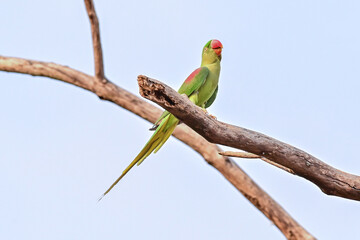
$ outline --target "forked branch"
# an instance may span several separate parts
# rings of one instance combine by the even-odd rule
[[[230,158],[218,155],[218,152],[222,150],[217,146],[208,142],[201,136],[185,125],[181,124],[175,130],[173,135],[199,153],[208,163],[219,171],[225,178],[271,221],[274,223],[287,239],[316,239],[299,224],[273,199],[263,190],[234,162]],[[95,78],[91,76],[71,68],[59,64],[9,57],[0,56],[0,71],[13,72],[27,74],[35,76],[43,76],[69,83],[93,92],[102,99],[110,101],[153,123],[157,120],[162,111],[154,106],[109,81],[107,84],[94,84]]]
[[[92,0],[84,0],[88,16],[90,21],[92,36],[93,48],[94,60],[95,76],[98,82],[105,83],[107,82],[106,77],[105,79],[104,72],[103,55],[100,37],[100,33],[99,22],[95,9],[94,4]]]
[[[223,152],[219,152],[220,155],[230,157],[234,157],[252,159],[260,159],[270,164],[279,168],[292,174],[294,174],[294,172],[290,169],[283,166],[279,164],[269,160],[267,158],[259,156],[255,154],[244,152],[237,152],[229,151],[225,151]]]
[[[99,21],[95,9],[94,4],[92,0],[85,0],[86,8],[91,26],[94,56],[95,77],[90,76],[74,69],[59,64],[36,61],[18,58],[4,57],[0,56],[0,71],[14,72],[52,78],[72,84],[93,92],[102,99],[110,101],[153,123],[154,123],[162,111],[127,91],[117,86],[105,78],[104,71],[103,56],[100,38]],[[217,146],[208,142],[201,136],[185,125],[181,125],[176,128],[173,135],[199,153],[208,163],[214,167],[230,182],[257,208],[271,221],[274,223],[287,239],[316,239],[309,233],[299,224],[274,200],[264,191],[239,167],[229,158],[218,154],[221,149]]]
[[[352,174],[341,171],[323,162],[311,155],[299,149],[263,134],[240,127],[221,122],[205,114],[202,110],[187,99],[168,86],[156,80],[141,75],[137,78],[140,89],[140,94],[144,97],[156,103],[170,112],[210,142],[232,147],[264,157],[280,165],[292,170],[295,174],[312,182],[318,186],[324,193],[354,200],[360,200],[360,177]]]

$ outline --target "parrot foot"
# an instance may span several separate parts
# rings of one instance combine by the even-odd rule
[[[182,94],[180,95],[187,98],[189,97],[184,93]]]
[[[209,115],[208,111],[204,108],[199,108],[207,115]]]
[[[217,120],[217,117],[213,115],[209,114],[209,116],[215,120]]]
[[[213,115],[210,114],[205,108],[201,108],[201,109],[205,114],[209,116],[215,120],[217,120],[217,117]]]
[[[193,103],[195,103],[188,97],[190,96],[188,96],[184,93],[180,95],[185,98],[189,101]]]

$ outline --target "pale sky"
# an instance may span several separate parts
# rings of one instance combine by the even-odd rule
[[[279,239],[285,239],[280,231],[215,170],[190,148],[172,137],[156,155],[150,156],[141,166],[135,168],[98,204],[97,199],[120,174],[141,149],[151,135],[148,130],[150,123],[115,105],[101,100],[91,93],[71,85],[46,78],[0,72],[1,93],[0,98],[0,186],[2,193],[0,200],[0,239],[67,239]],[[202,47],[211,38],[219,39],[224,45],[218,98],[208,111],[222,121],[255,130],[300,148],[341,170],[360,175],[360,163],[358,156],[360,141],[359,112],[360,66],[360,1],[285,1],[185,1],[95,1],[101,29],[106,76],[120,86],[138,95],[136,76],[142,74],[158,79],[177,89],[188,75],[199,66]],[[90,28],[83,1],[26,1],[15,0],[2,2],[0,10],[0,55],[19,57],[60,63],[93,75],[93,61]],[[306,180],[289,174],[259,160],[234,159],[240,166],[298,222],[319,239],[353,239],[359,233],[360,202],[324,195],[318,187]]]

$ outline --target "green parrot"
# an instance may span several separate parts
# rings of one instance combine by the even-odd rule
[[[178,93],[187,95],[190,101],[204,109],[208,108],[212,104],[216,97],[218,89],[218,84],[220,72],[220,65],[222,49],[223,48],[222,43],[218,40],[214,39],[207,42],[203,49],[201,66],[192,72],[183,83],[178,91]],[[141,151],[124,171],[121,175],[105,192],[100,199],[106,195],[128,172],[135,164],[140,165],[152,152],[156,153],[168,139],[180,121],[167,111],[164,111],[153,127],[149,130],[156,130]]]

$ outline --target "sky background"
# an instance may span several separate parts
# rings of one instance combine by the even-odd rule
[[[96,201],[141,149],[150,136],[150,123],[115,105],[101,100],[91,93],[74,86],[46,78],[0,72],[1,93],[0,98],[0,239],[155,239],[283,239],[281,232],[216,171],[191,149],[172,137],[158,154],[150,156],[140,167],[134,169],[100,203]],[[199,66],[202,47],[209,39],[218,38],[224,46],[219,92],[216,101],[209,110],[219,120],[258,131],[302,149],[339,169],[360,175],[359,151],[360,141],[359,111],[360,65],[360,1],[285,1],[185,1],[95,1],[100,24],[106,76],[121,87],[138,94],[136,75],[143,74],[158,79],[177,89],[188,75]],[[0,10],[0,55],[20,57],[63,64],[93,75],[93,58],[89,23],[83,1],[15,1],[3,1]],[[303,226],[318,239],[351,239],[358,234],[360,207],[359,202],[324,195],[314,184],[280,170],[259,160],[234,159],[238,164],[268,193],[286,209]]]

